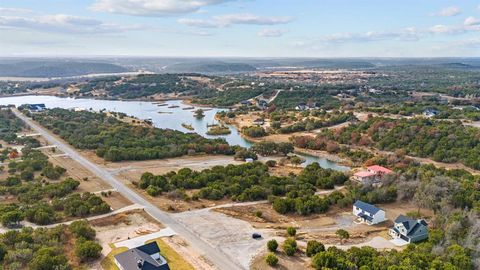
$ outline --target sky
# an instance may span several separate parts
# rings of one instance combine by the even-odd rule
[[[234,56],[243,57],[462,57],[480,56],[480,0],[451,1],[447,0],[40,0],[0,0],[0,56],[179,56],[212,57]]]

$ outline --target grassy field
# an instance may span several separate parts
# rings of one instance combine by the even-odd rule
[[[156,241],[161,251],[161,255],[166,259],[169,265],[170,269],[181,270],[195,270],[193,266],[191,265],[174,250],[169,246],[162,240],[159,238],[145,243],[149,243],[155,241]],[[129,250],[125,247],[121,247],[117,248],[111,243],[112,251],[102,260],[101,265],[104,270],[118,270],[118,268],[114,262],[114,256],[127,250]]]

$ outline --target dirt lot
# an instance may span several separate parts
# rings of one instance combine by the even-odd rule
[[[226,215],[207,209],[197,210],[174,214],[176,219],[182,223],[194,233],[207,242],[221,251],[232,260],[243,267],[248,270],[250,261],[259,251],[265,247],[267,241],[273,237],[273,231],[265,229],[254,229],[248,222],[230,217]],[[250,237],[253,232],[260,232],[263,238],[255,240]]]
[[[166,159],[158,160],[136,161],[121,162],[115,163],[108,162],[103,165],[122,178],[129,180],[130,182],[134,181],[138,181],[143,173],[148,171],[154,174],[164,174],[173,171],[177,171],[182,168],[190,168],[193,170],[201,170],[213,167],[214,166],[223,166],[229,164],[242,164],[243,162],[234,160],[233,156],[215,155],[202,155],[198,156],[186,156],[178,158]]]
[[[43,153],[49,156],[49,160],[54,164],[65,168],[68,176],[80,181],[80,185],[78,189],[79,192],[94,192],[111,189],[111,186],[106,183],[91,172],[72,159],[68,156],[62,155],[64,154],[56,149],[53,153],[51,149],[43,149]]]
[[[386,236],[384,233],[392,226],[392,222],[398,215],[407,213],[413,211],[417,211],[417,208],[411,204],[405,203],[379,204],[378,206],[386,211],[387,221],[378,225],[370,226],[363,224],[358,224],[354,223],[355,218],[351,213],[350,208],[341,209],[337,207],[332,207],[326,214],[317,214],[309,216],[291,215],[281,215],[274,211],[269,203],[261,203],[261,204],[237,206],[213,209],[215,211],[248,222],[252,227],[262,229],[273,229],[276,235],[281,237],[285,236],[285,229],[290,226],[297,228],[299,238],[305,240],[315,239],[320,241],[325,244],[338,244],[338,239],[335,234],[335,230],[342,229],[348,230],[351,236],[346,244],[358,244],[369,240],[376,236]],[[421,210],[422,216],[427,218],[433,216],[433,212],[423,209]],[[256,216],[257,211],[262,213],[261,217]]]
[[[285,254],[279,253],[276,254],[279,260],[277,267],[271,267],[265,262],[265,258],[268,253],[267,252],[263,252],[255,256],[250,267],[251,270],[272,270],[276,269],[283,270],[298,270],[315,269],[310,266],[311,262],[310,258],[304,255],[298,254],[292,257],[286,256]]]
[[[89,221],[97,233],[97,238],[102,246],[103,247],[102,254],[107,255],[111,250],[110,243],[118,242],[141,235],[142,235],[158,231],[163,228],[163,225],[157,222],[142,210],[133,210],[135,211],[126,212],[104,218]]]
[[[107,196],[101,196],[101,197],[106,203],[110,205],[110,207],[114,210],[120,209],[124,207],[132,204],[130,201],[121,194],[117,192],[112,192]]]

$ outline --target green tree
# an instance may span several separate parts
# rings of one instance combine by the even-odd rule
[[[315,255],[320,252],[325,251],[325,248],[323,244],[317,241],[313,240],[307,242],[306,255],[309,257],[311,257]]]
[[[266,263],[270,266],[276,266],[278,263],[278,259],[276,255],[272,253],[269,253],[266,258]]]
[[[347,231],[343,229],[338,229],[335,234],[339,237],[342,242],[344,239],[348,239],[350,236],[348,232],[349,231]]]
[[[276,252],[278,247],[278,242],[274,239],[267,241],[267,246],[268,250],[272,252]]]
[[[61,254],[59,255],[57,250],[51,247],[42,247],[35,253],[33,258],[29,265],[29,269],[34,270],[49,270],[56,269],[63,270],[70,269],[67,259],[64,255]]]
[[[294,237],[296,234],[296,229],[293,227],[288,227],[287,229],[287,233],[290,237]]]
[[[90,226],[86,220],[78,220],[80,221],[75,221],[70,224],[69,226],[69,230],[78,238],[82,237],[89,240],[93,240],[95,238],[96,234],[95,230],[92,228]]]
[[[1,215],[1,219],[2,225],[9,227],[9,226],[13,226],[18,225],[19,222],[23,220],[24,217],[23,216],[22,212],[19,210],[14,210],[4,213],[5,214]]]
[[[97,243],[93,241],[87,240],[79,239],[76,241],[75,248],[75,253],[78,258],[82,261],[86,261],[91,259],[95,259],[100,257],[100,253],[102,249],[102,247]]]

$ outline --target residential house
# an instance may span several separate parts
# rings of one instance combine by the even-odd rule
[[[412,243],[424,240],[428,238],[428,225],[425,220],[421,219],[414,219],[401,215],[395,219],[394,223],[394,227],[389,229],[389,234],[392,238],[396,239],[400,238],[410,243]]]
[[[45,104],[27,104],[26,107],[30,112],[39,112],[45,110],[46,108]]]
[[[393,173],[393,171],[387,168],[377,165],[374,165],[367,167],[367,170],[361,171],[358,172],[353,175],[352,180],[356,181],[364,185],[374,185],[378,186],[381,185],[382,181],[383,180],[385,175],[388,175]]]
[[[376,174],[372,172],[366,171],[361,171],[357,172],[353,175],[352,180],[356,181],[364,185],[370,185],[374,182],[376,178]]]
[[[302,103],[304,102],[300,103],[294,108],[299,111],[304,111],[309,109],[309,108],[306,103]]]
[[[382,166],[377,165],[367,166],[367,171],[373,173],[377,176],[380,177],[384,177],[382,176],[387,175],[393,173],[393,171],[389,169]]]
[[[120,270],[170,270],[169,266],[165,258],[160,254],[160,250],[156,242],[153,242],[134,248],[133,248],[114,256],[115,265],[116,264]]]
[[[369,225],[372,225],[380,223],[384,221],[385,221],[385,211],[373,205],[364,202],[359,200],[357,200],[353,205],[353,214],[358,217],[361,221]]]

